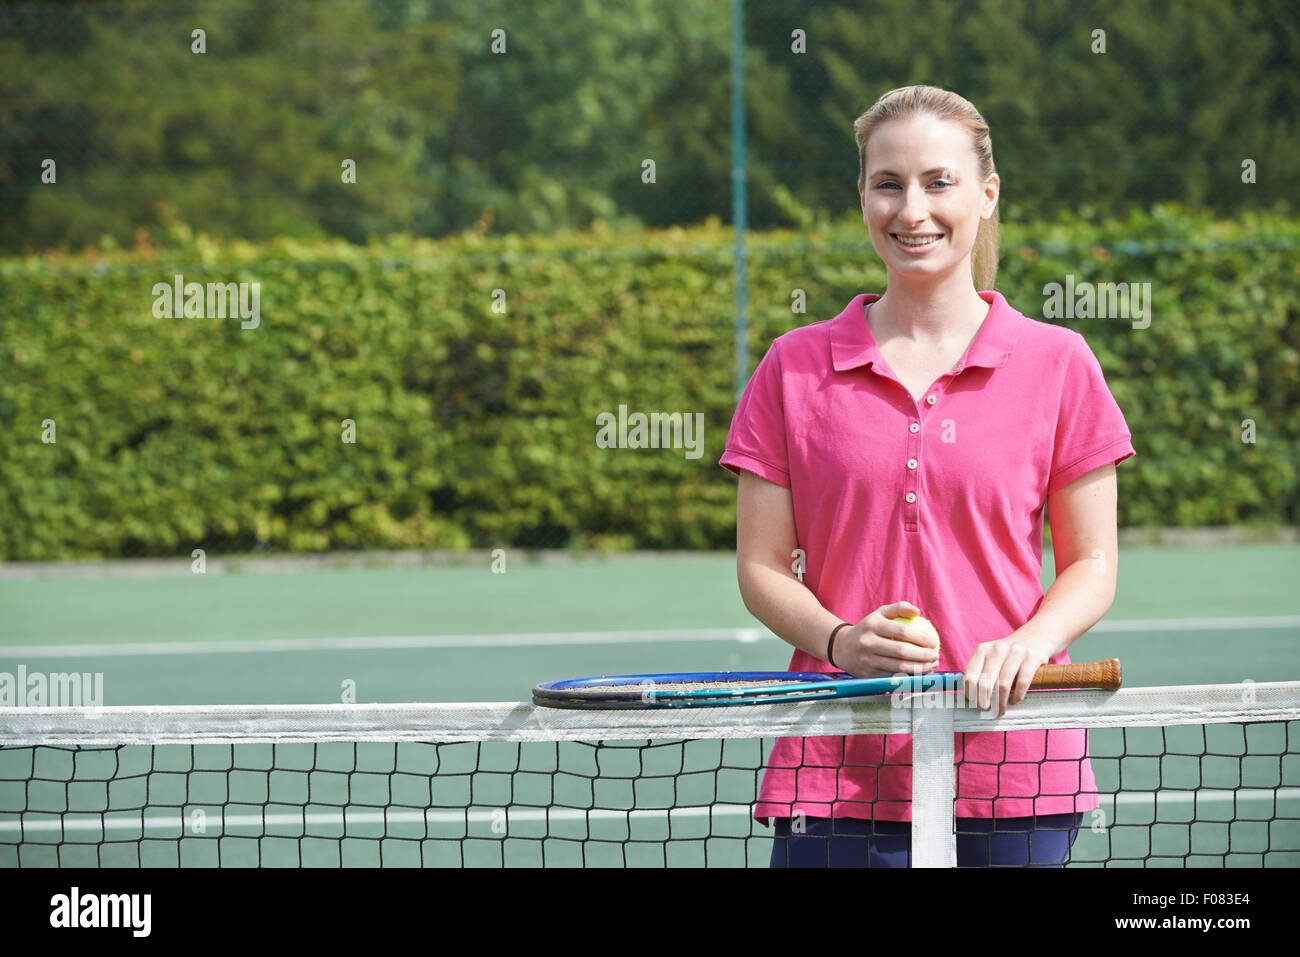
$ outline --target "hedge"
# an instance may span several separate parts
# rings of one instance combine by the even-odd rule
[[[734,407],[734,272],[731,230],[714,221],[693,228],[639,233],[591,232],[544,237],[386,238],[363,247],[336,242],[218,243],[178,227],[167,249],[92,250],[81,256],[0,260],[0,559],[19,560],[277,550],[504,547],[713,548],[734,546],[734,478],[716,464]],[[1254,215],[1229,223],[1170,206],[1118,222],[1071,219],[1031,225],[1004,224],[998,289],[1023,313],[1041,319],[1046,284],[1066,281],[1153,283],[1153,320],[1146,330],[1120,319],[1055,319],[1085,334],[1133,431],[1138,456],[1121,467],[1120,523],[1127,526],[1296,523],[1300,464],[1300,270],[1295,256],[1300,227],[1282,216]],[[883,289],[884,272],[858,220],[748,236],[749,345],[751,369],[774,337],[797,325],[832,317],[857,293]],[[259,283],[261,324],[244,330],[238,318],[156,318],[152,288],[180,273],[188,283]],[[597,416],[626,410],[703,415],[703,450],[599,447]],[[799,289],[806,293],[806,312],[791,312]]]

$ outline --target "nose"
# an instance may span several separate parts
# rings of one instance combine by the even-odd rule
[[[924,189],[918,184],[914,184],[907,189],[904,199],[904,203],[899,215],[901,223],[909,229],[919,225],[928,219],[928,206]]]

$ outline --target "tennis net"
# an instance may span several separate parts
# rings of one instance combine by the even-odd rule
[[[954,805],[963,736],[982,732],[1085,728],[1100,806],[1082,818],[1068,863],[1080,866],[1295,866],[1300,863],[1300,681],[1252,684],[1129,689],[1117,692],[1040,692],[996,720],[954,704],[952,693],[798,704],[650,711],[564,711],[519,704],[45,708],[0,708],[0,867],[81,866],[768,866],[773,832],[751,817],[762,770],[774,738],[877,734],[912,735],[910,855],[913,866],[950,866],[957,862]]]

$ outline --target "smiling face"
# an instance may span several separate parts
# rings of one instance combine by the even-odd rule
[[[958,123],[924,115],[884,122],[872,134],[866,146],[866,183],[860,197],[873,245],[892,275],[920,279],[945,275],[960,267],[970,274],[970,259],[981,220],[992,217],[998,196],[998,177],[993,173],[986,182],[980,178],[977,158],[970,133]]]

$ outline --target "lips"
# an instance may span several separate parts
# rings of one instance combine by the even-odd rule
[[[911,234],[913,235],[890,233],[891,237],[898,247],[909,253],[923,252],[935,247],[942,238],[943,234]]]

